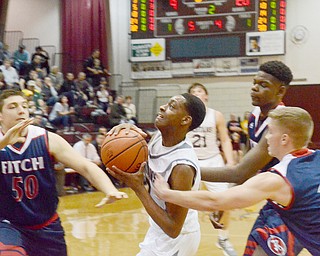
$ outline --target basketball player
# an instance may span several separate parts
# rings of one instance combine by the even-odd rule
[[[168,185],[160,175],[157,175],[154,185],[156,194],[160,198],[166,201],[199,210],[233,209],[246,207],[267,199],[272,208],[280,215],[286,225],[312,255],[319,255],[320,249],[320,218],[319,214],[320,206],[320,195],[319,190],[320,182],[320,151],[309,150],[307,146],[311,139],[314,125],[311,117],[308,112],[303,109],[296,107],[286,107],[272,110],[269,113],[270,119],[266,136],[268,147],[268,151],[270,155],[277,158],[280,162],[265,172],[263,172],[251,178],[241,185],[232,188],[225,192],[216,193],[207,191],[178,191],[170,190]],[[272,235],[269,240],[270,250],[267,255],[297,255],[290,253],[285,250],[286,246],[281,239],[276,235]],[[251,253],[247,247],[247,253]],[[255,255],[266,255],[260,253]],[[265,233],[261,228],[260,232]]]
[[[206,115],[202,124],[197,128],[191,131],[187,135],[192,143],[200,163],[200,168],[212,166],[220,167],[225,165],[224,160],[220,153],[217,136],[218,135],[227,165],[232,165],[234,164],[231,140],[229,136],[225,120],[221,112],[207,107],[208,97],[208,92],[205,86],[199,83],[194,83],[189,87],[188,92],[200,98],[206,106]],[[218,228],[218,237],[217,246],[222,249],[225,255],[232,256],[237,255],[228,237],[229,212],[218,211],[210,214],[210,220],[215,228]],[[205,182],[206,187],[210,191],[222,192],[228,189],[228,183],[223,183]],[[220,221],[224,225],[217,225],[216,215],[218,219],[222,215]]]
[[[147,163],[142,165],[138,173],[126,173],[115,167],[108,171],[116,178],[124,182],[133,189],[143,204],[150,217],[149,220],[150,226],[144,240],[140,245],[141,251],[136,255],[141,256],[192,256],[196,254],[200,241],[200,229],[197,211],[184,208],[158,199],[154,193],[153,183],[156,173],[162,176],[170,185],[172,189],[185,190],[198,190],[200,183],[200,169],[197,157],[190,142],[186,138],[186,134],[201,124],[205,116],[205,106],[199,98],[190,94],[186,93],[171,98],[167,104],[161,106],[158,114],[155,120],[155,125],[158,130],[150,141],[148,148],[149,154]],[[117,133],[122,128],[140,130],[135,125],[123,124],[112,129],[108,134]],[[144,175],[147,181],[148,189],[144,186]]]
[[[0,186],[0,254],[10,251],[10,255],[47,256],[61,256],[68,255],[64,238],[64,233],[57,211],[58,200],[53,166],[55,162],[60,162],[84,175],[95,187],[107,195],[101,202],[108,203],[128,196],[126,194],[118,191],[112,184],[104,172],[95,165],[81,156],[61,137],[42,128],[31,125],[33,119],[29,119],[28,103],[22,92],[13,90],[4,90],[0,96],[0,122],[1,126],[0,141],[0,157],[1,161]]]
[[[273,109],[284,107],[282,100],[293,77],[290,69],[283,63],[279,61],[270,61],[261,65],[257,74],[254,78],[251,93],[252,103],[255,107],[250,115],[248,123],[248,128],[251,150],[248,151],[240,162],[234,166],[227,166],[220,168],[207,167],[201,169],[201,174],[202,180],[209,181],[223,181],[241,184],[260,170],[265,171],[278,162],[277,158],[272,158],[268,153],[268,147],[265,137],[270,119],[268,116],[269,111]],[[286,253],[282,255],[296,255],[303,249],[299,242],[287,228],[283,229],[285,225],[277,213],[267,204],[262,210],[248,238],[247,249],[244,255],[254,255],[254,251],[259,255],[264,255],[261,250],[268,255],[272,255],[269,242],[272,237],[276,236],[284,241]],[[270,224],[274,228],[271,234]],[[263,216],[272,216],[267,219]]]

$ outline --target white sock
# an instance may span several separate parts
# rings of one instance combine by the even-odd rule
[[[219,229],[218,232],[218,237],[223,240],[228,239],[228,231],[227,230]]]

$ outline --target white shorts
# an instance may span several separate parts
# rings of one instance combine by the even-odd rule
[[[214,157],[206,159],[200,160],[199,159],[200,165],[200,167],[221,167],[225,166],[224,160],[222,156],[219,154]],[[203,182],[208,190],[212,192],[222,192],[228,189],[229,187],[229,183],[223,182],[211,182],[203,181]]]
[[[157,230],[154,228],[150,227],[147,233],[143,242],[139,246],[141,250],[136,256],[192,256],[196,255],[200,242],[201,235],[200,230],[195,231],[190,233],[180,234],[177,238],[173,239],[171,238],[162,231]]]

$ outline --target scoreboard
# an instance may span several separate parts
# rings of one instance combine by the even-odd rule
[[[285,31],[286,27],[286,0],[131,0],[131,7],[130,30],[131,40],[156,39],[164,40],[165,56],[166,60],[178,61],[189,60],[196,58],[237,57],[243,57],[248,55],[248,33],[279,31]]]

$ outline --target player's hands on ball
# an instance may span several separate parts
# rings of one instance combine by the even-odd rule
[[[110,204],[116,201],[124,198],[128,198],[128,195],[126,193],[118,191],[110,193],[99,202],[95,207],[101,207],[106,204]]]
[[[165,180],[160,174],[156,173],[156,177],[154,181],[154,190],[157,197],[163,200],[165,196],[170,189],[169,185]]]
[[[127,123],[123,123],[113,127],[107,134],[108,135],[117,135],[120,131],[121,129],[125,129],[127,135],[129,133],[130,129],[135,131],[139,133],[139,134],[145,138],[148,136],[143,130],[132,124]]]
[[[119,180],[120,180],[130,187],[134,190],[144,187],[144,170],[146,162],[143,162],[140,167],[139,171],[138,171],[134,173],[128,173],[123,171],[115,166],[112,166],[112,168],[107,168],[106,170],[114,177]]]

